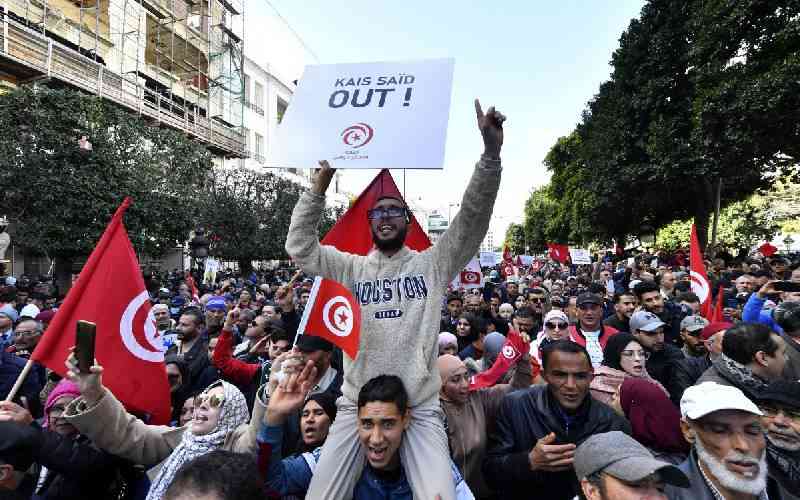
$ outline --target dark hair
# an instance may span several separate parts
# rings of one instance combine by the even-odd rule
[[[542,370],[546,372],[550,355],[555,352],[560,352],[574,354],[583,354],[591,367],[592,365],[591,358],[586,348],[575,342],[568,340],[560,340],[546,344],[542,349],[541,357],[542,361]]]
[[[746,365],[752,362],[757,352],[762,351],[771,356],[776,352],[778,345],[772,338],[772,331],[766,325],[759,323],[739,323],[727,330],[723,338],[722,346],[724,355],[743,365]]]
[[[591,293],[596,294],[603,296],[607,290],[605,284],[598,282],[593,282],[588,286],[587,291]]]
[[[408,395],[401,379],[394,375],[380,375],[367,381],[359,392],[357,406],[359,409],[371,402],[378,402],[393,403],[397,406],[399,413],[404,414],[408,408]]]
[[[469,335],[463,338],[465,342],[471,342],[478,339],[482,328],[485,333],[486,328],[485,324],[482,325],[477,316],[468,312],[459,314],[458,320],[464,319],[469,323],[470,327],[470,331]]]
[[[454,293],[447,296],[446,304],[447,303],[448,304],[452,301],[457,300],[463,304],[463,298],[459,295]]]
[[[643,281],[634,286],[634,293],[640,301],[642,297],[645,293],[654,292],[660,292],[660,288],[655,282],[647,281]]]
[[[699,297],[693,292],[689,291],[690,292],[680,293],[676,298],[677,303],[678,302],[701,303]]]
[[[268,333],[270,337],[269,341],[273,343],[277,341],[283,340],[290,341],[290,337],[288,332],[284,329],[278,326],[272,325],[272,322],[268,322]]]
[[[515,319],[516,318],[532,318],[534,317],[534,313],[532,309],[528,306],[523,306],[516,310],[514,314]]]
[[[619,304],[624,296],[628,296],[636,298],[635,294],[633,292],[629,291],[625,291],[621,292],[618,292],[614,294],[613,300],[615,304]]]
[[[252,455],[232,452],[218,449],[195,458],[183,465],[177,472],[172,482],[164,494],[164,500],[171,500],[183,495],[199,496],[209,494],[215,494],[223,500],[260,500],[266,497],[263,479]]]
[[[633,335],[627,332],[621,332],[614,335],[609,338],[603,351],[603,360],[602,364],[611,368],[618,370],[623,370],[620,363],[621,357],[621,353],[630,342],[635,342],[641,346],[641,342]]]
[[[181,316],[185,315],[193,317],[196,325],[204,325],[204,319],[203,315],[198,308],[194,307],[187,307],[180,312]]]

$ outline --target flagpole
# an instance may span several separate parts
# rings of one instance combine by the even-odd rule
[[[293,347],[296,346],[299,337],[304,334],[313,304],[315,303],[322,279],[319,275],[315,278],[302,317],[298,326],[294,341]]]
[[[23,369],[20,373],[15,382],[12,388],[4,401],[8,402],[12,401],[23,384],[25,379],[30,371],[33,365],[34,361],[29,358],[26,363]]]

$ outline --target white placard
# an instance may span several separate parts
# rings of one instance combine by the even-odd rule
[[[494,267],[497,263],[496,255],[495,252],[483,252],[483,251],[479,253],[479,261],[481,267]]]
[[[523,266],[528,267],[533,263],[533,256],[526,255],[522,255],[518,257],[520,257],[521,263]]]
[[[582,265],[583,264],[591,264],[591,258],[588,250],[586,249],[576,248],[570,247],[569,250],[572,264]]]
[[[267,162],[270,167],[291,168],[315,168],[319,160],[328,159],[334,168],[442,169],[443,165],[452,86],[454,59],[436,59],[421,61],[323,65],[307,65],[276,134],[275,149],[268,155]]]

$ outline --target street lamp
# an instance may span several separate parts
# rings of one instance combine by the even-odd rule
[[[787,235],[783,240],[783,242],[786,246],[786,252],[789,253],[791,252],[791,248],[794,243],[794,239],[790,236],[792,235]]]
[[[190,249],[190,254],[193,260],[193,263],[192,267],[196,268],[200,278],[204,275],[205,262],[209,254],[209,241],[205,234],[205,229],[199,225],[195,231],[195,235],[189,243]]]

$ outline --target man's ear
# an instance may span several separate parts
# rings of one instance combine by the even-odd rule
[[[768,356],[764,351],[759,351],[755,354],[754,358],[756,362],[760,365],[765,367],[769,365]]]
[[[601,500],[601,496],[599,488],[595,485],[591,483],[585,478],[580,481],[580,485],[583,492],[587,500]]]
[[[407,408],[403,416],[403,430],[408,430],[406,429],[410,426],[411,420],[410,412],[410,408]]]
[[[696,437],[695,431],[691,427],[686,419],[681,419],[680,424],[682,433],[684,438],[690,445],[694,444]]]
[[[0,485],[9,480],[13,476],[14,470],[13,466],[6,464],[0,464]]]

